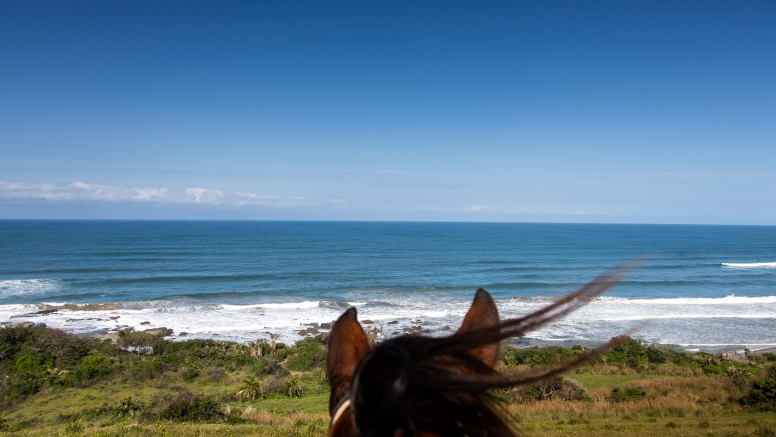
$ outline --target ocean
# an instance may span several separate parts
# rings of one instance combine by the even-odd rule
[[[0,221],[0,325],[29,321],[80,334],[166,327],[174,331],[170,339],[213,338],[245,342],[277,333],[286,344],[301,338],[298,331],[334,321],[348,306],[356,306],[361,320],[382,327],[384,337],[420,330],[436,335],[456,330],[478,286],[487,289],[495,298],[502,318],[520,316],[572,291],[608,269],[646,255],[653,256],[617,286],[572,315],[515,341],[520,346],[539,344],[596,344],[636,327],[645,341],[711,351],[743,347],[754,349],[776,346],[776,227],[731,226],[485,223],[221,221]]]

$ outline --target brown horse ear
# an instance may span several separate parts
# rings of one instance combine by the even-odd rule
[[[473,330],[492,327],[499,324],[499,317],[497,308],[492,298],[488,292],[481,288],[476,291],[474,300],[471,307],[467,313],[457,333],[461,333]],[[496,343],[483,346],[473,350],[472,353],[488,366],[493,367],[496,363],[499,351],[499,344]]]
[[[327,362],[327,376],[331,388],[330,401],[330,414],[335,414],[334,410],[348,390],[355,368],[359,361],[370,349],[368,341],[363,329],[357,320],[356,308],[350,308],[336,321],[331,331]]]

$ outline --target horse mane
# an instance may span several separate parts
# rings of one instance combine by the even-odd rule
[[[617,342],[618,338],[556,366],[538,368],[531,373],[519,377],[502,374],[480,359],[473,351],[487,344],[496,344],[505,339],[521,335],[555,320],[587,303],[621,280],[636,263],[632,263],[603,274],[582,288],[535,312],[520,318],[505,320],[494,326],[470,330],[443,337],[411,335],[388,339],[366,353],[354,370],[349,391],[351,415],[360,437],[394,437],[399,429],[407,437],[430,433],[442,436],[514,437],[515,433],[492,390],[533,383],[569,370],[593,358]]]

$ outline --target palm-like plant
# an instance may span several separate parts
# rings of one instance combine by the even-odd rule
[[[300,383],[299,378],[295,376],[291,376],[285,381],[286,385],[286,390],[289,397],[301,397],[304,391]]]
[[[249,377],[243,381],[243,386],[235,393],[243,399],[247,399],[254,400],[262,395],[262,391],[261,384],[253,378]]]
[[[366,334],[368,342],[370,346],[374,346],[378,344],[379,340],[379,336],[383,333],[383,325],[380,323],[380,327],[372,326],[367,327]]]
[[[269,348],[272,355],[276,354],[275,353],[276,347],[276,343],[279,337],[279,334],[275,333],[271,333],[269,334],[270,338]]]
[[[263,339],[259,339],[254,343],[249,344],[250,348],[250,355],[258,360],[262,358],[263,354],[263,347],[265,343]]]

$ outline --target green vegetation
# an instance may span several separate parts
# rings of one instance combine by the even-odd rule
[[[776,410],[776,363],[768,367],[764,377],[753,380],[751,388],[746,397],[741,399],[741,404],[754,406],[762,410]]]
[[[215,340],[168,341],[146,333],[122,332],[116,343],[74,336],[48,328],[7,327],[0,330],[0,433],[21,436],[114,436],[219,435],[324,436],[328,423],[328,385],[325,379],[326,337],[308,337],[291,346],[280,343],[278,337],[245,345]],[[656,345],[646,345],[634,339],[625,339],[618,346],[570,374],[496,393],[520,430],[533,435],[583,434],[591,436],[627,432],[643,435],[686,435],[776,436],[773,412],[776,407],[776,355],[766,354],[733,361],[721,355],[691,354]],[[558,364],[584,351],[578,347],[502,348],[498,370],[518,375],[538,366]]]

